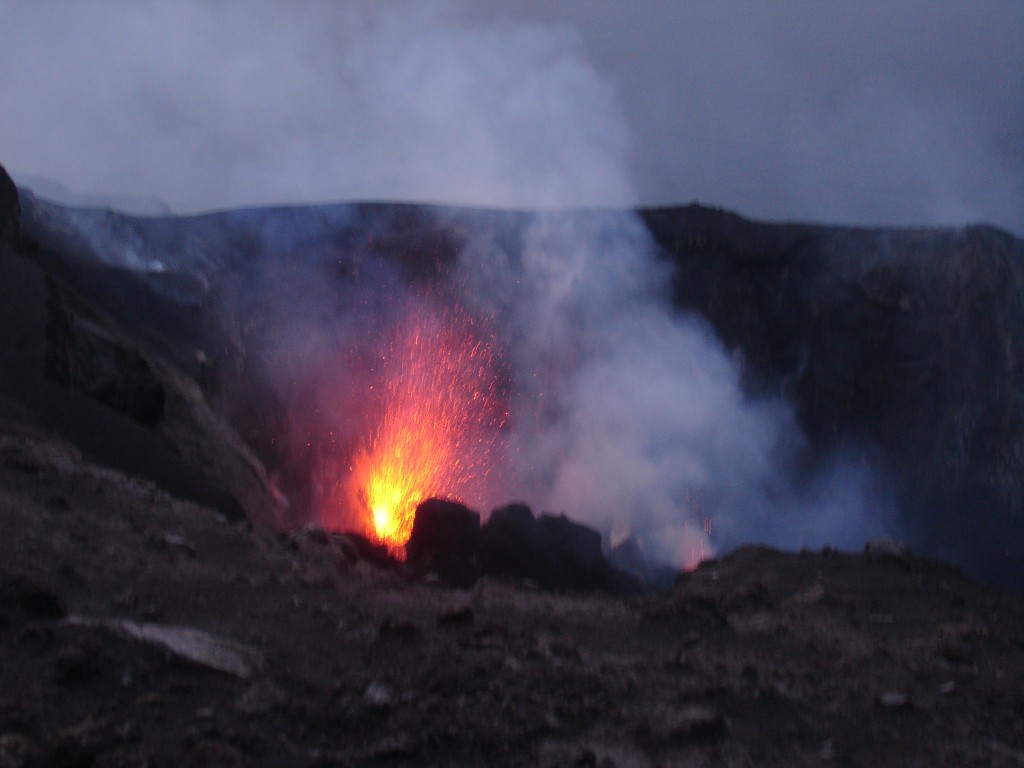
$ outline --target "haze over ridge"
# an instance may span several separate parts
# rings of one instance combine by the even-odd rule
[[[0,54],[7,81],[0,93],[0,110],[14,118],[0,125],[0,156],[17,178],[55,181],[74,194],[162,199],[178,212],[245,205],[345,199],[382,199],[522,207],[670,204],[696,199],[762,218],[878,225],[961,224],[982,221],[1024,232],[1024,15],[1013,0],[965,4],[924,2],[840,4],[798,2],[754,7],[732,3],[624,6],[612,2],[352,3],[207,2],[58,5],[0,1],[0,19],[13,33]]]

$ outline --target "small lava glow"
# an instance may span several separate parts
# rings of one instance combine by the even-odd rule
[[[474,320],[455,308],[440,309],[417,303],[408,309],[385,343],[378,361],[384,382],[370,393],[376,418],[353,456],[347,487],[347,499],[365,522],[365,534],[399,552],[410,537],[416,505],[434,495],[466,501],[478,495],[500,459],[502,430],[507,418],[493,347],[479,331]]]

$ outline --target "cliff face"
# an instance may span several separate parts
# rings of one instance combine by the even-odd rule
[[[675,306],[703,316],[742,364],[744,384],[751,394],[781,395],[791,402],[810,443],[809,464],[854,447],[895,489],[913,545],[930,554],[948,558],[989,579],[1017,586],[1023,585],[1024,481],[1024,241],[992,228],[899,230],[765,224],[699,206],[639,212],[664,258],[672,262]],[[63,208],[22,194],[21,226],[32,265],[56,278],[64,295],[94,306],[119,335],[191,383],[256,455],[244,458],[281,472],[290,496],[301,499],[301,470],[290,469],[272,441],[285,415],[259,364],[266,348],[266,308],[245,298],[256,294],[259,266],[274,258],[328,262],[337,280],[359,281],[373,264],[394,263],[410,282],[444,282],[469,241],[486,239],[513,261],[523,253],[522,231],[529,214],[392,205],[344,205],[236,211],[181,218],[138,218],[107,212]],[[224,312],[226,294],[232,293],[231,312]]]
[[[14,226],[0,243],[0,417],[10,413],[73,443],[89,459],[134,475],[147,477],[179,497],[212,506],[231,519],[244,517],[268,527],[277,519],[281,502],[269,484],[263,467],[225,419],[211,408],[196,381],[199,366],[181,366],[183,343],[169,341],[187,330],[193,307],[176,299],[174,292],[138,281],[133,273],[92,262],[76,251],[47,250],[31,235]],[[0,219],[18,221],[18,197],[14,195],[0,211]],[[146,327],[172,329],[165,344]],[[7,178],[0,167],[0,191]]]
[[[726,213],[694,207],[646,212],[644,220],[676,266],[675,293],[677,304],[705,314],[727,346],[742,353],[751,387],[781,391],[794,402],[802,427],[822,451],[856,440],[875,451],[874,461],[895,480],[902,507],[919,540],[935,552],[968,554],[973,568],[1018,581],[1024,573],[1011,555],[1015,545],[1001,551],[991,543],[1020,540],[1024,491],[1024,242],[988,226],[943,230],[879,230],[759,224]]]
[[[0,241],[9,244],[13,244],[16,235],[21,212],[17,189],[13,181],[7,174],[5,170],[0,165]]]

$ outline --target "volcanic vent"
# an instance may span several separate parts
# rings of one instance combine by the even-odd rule
[[[355,529],[397,551],[410,539],[416,507],[429,497],[446,497],[477,505],[484,501],[487,483],[499,472],[504,456],[503,430],[508,420],[507,404],[503,396],[493,338],[481,330],[485,325],[454,305],[441,307],[429,299],[410,299],[397,309],[394,321],[371,362],[371,373],[364,394],[364,432],[356,441],[348,475],[339,481],[342,493],[320,510],[324,526]]]

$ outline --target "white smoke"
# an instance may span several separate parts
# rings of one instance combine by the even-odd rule
[[[0,89],[0,111],[47,130],[21,130],[16,119],[0,121],[0,156],[37,158],[32,172],[58,177],[69,187],[120,195],[157,193],[178,210],[296,200],[393,198],[539,209],[636,203],[627,125],[616,88],[594,69],[578,36],[568,28],[509,22],[469,24],[446,5],[354,6],[334,3],[216,2],[65,4],[0,2],[0,14],[17,33],[0,52],[6,82],[32,83],[33,99],[18,88]],[[635,535],[657,556],[678,565],[693,550],[756,540],[784,545],[860,543],[869,520],[868,485],[847,465],[804,482],[794,479],[802,441],[791,412],[783,402],[751,402],[741,391],[737,364],[702,323],[675,315],[668,304],[669,276],[640,220],[627,212],[549,213],[523,217],[514,249],[471,233],[459,269],[468,305],[497,318],[513,368],[511,458],[515,472],[506,499],[522,496],[540,510],[563,512],[592,524],[607,536]],[[359,308],[337,317],[338,297],[315,289],[293,296],[275,279],[275,301],[289,303],[277,317],[279,340],[265,351],[282,393],[295,398],[294,377],[332,375],[343,390],[345,371],[316,372]],[[43,54],[17,42],[52,36],[55,24],[62,41]]]
[[[177,211],[287,202],[394,199],[496,206],[630,205],[637,202],[627,175],[601,158],[628,153],[628,132],[611,88],[586,62],[579,37],[568,28],[521,23],[470,25],[459,20],[456,6],[437,3],[367,4],[363,3],[183,0],[179,2],[25,3],[0,1],[2,27],[12,32],[0,53],[5,82],[0,99],[0,157],[13,171],[56,179],[71,190],[119,198],[159,196]]]
[[[871,225],[962,224],[981,220],[1024,232],[1024,106],[1022,80],[1023,17],[1017,0],[964,3],[867,0],[852,5],[803,0],[757,5],[733,1],[623,4],[620,0],[453,0],[446,2],[286,0],[99,0],[88,2],[0,0],[0,28],[7,33],[0,49],[0,163],[43,195],[158,212],[161,198],[179,212],[254,204],[344,199],[397,199],[522,207],[599,205],[664,204],[700,199],[758,217]],[[630,131],[637,149],[629,166],[637,182],[602,175],[610,170],[594,152],[618,155]],[[588,179],[587,185],[565,188],[568,179]],[[595,121],[576,120],[579,106]]]
[[[869,471],[850,457],[832,460],[806,477],[799,471],[807,448],[790,406],[781,400],[752,400],[742,391],[738,361],[727,353],[704,322],[672,311],[668,296],[669,266],[656,258],[655,247],[641,222],[629,213],[591,212],[536,214],[523,226],[520,252],[508,253],[490,239],[476,242],[461,255],[466,301],[503,322],[514,372],[510,455],[513,463],[513,492],[540,510],[567,514],[597,527],[610,543],[633,535],[652,557],[675,566],[688,565],[718,548],[754,541],[782,546],[860,546],[891,514]]]

